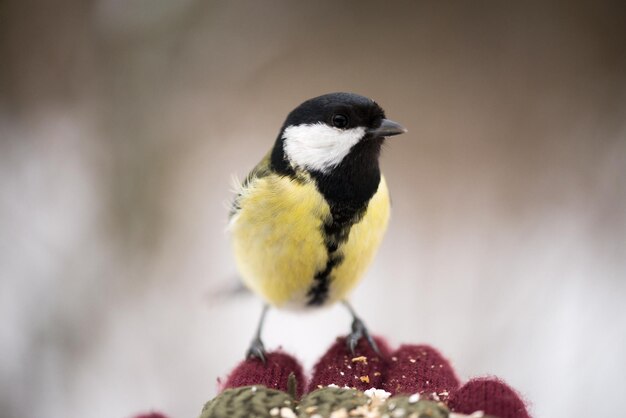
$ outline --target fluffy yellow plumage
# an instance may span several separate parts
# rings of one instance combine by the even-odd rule
[[[231,223],[234,252],[244,283],[272,305],[282,308],[301,308],[306,306],[308,292],[312,287],[315,274],[326,266],[329,256],[324,243],[323,226],[331,215],[328,203],[317,189],[311,178],[304,173],[296,180],[273,173],[258,177],[250,177],[238,200],[240,208]],[[344,299],[356,284],[372,260],[385,232],[389,217],[389,193],[383,176],[363,218],[350,229],[348,239],[338,247],[338,251],[344,258],[330,276],[330,287],[327,303],[331,303]],[[267,156],[260,166],[268,164]]]

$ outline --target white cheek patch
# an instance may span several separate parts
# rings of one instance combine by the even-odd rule
[[[365,127],[360,127],[344,130],[332,127],[322,123],[289,126],[283,132],[284,146],[284,151],[291,162],[298,166],[312,170],[326,172],[340,164],[352,147],[360,141],[365,134]]]

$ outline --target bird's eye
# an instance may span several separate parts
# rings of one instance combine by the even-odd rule
[[[348,124],[348,117],[342,114],[334,114],[332,118],[332,123],[334,127],[341,128],[345,128]]]

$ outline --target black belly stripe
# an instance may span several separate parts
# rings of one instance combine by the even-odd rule
[[[348,156],[334,169],[330,173],[316,172],[310,172],[318,189],[330,206],[330,215],[324,224],[321,231],[325,239],[328,260],[324,269],[316,273],[313,284],[307,293],[308,299],[308,305],[322,305],[327,301],[335,270],[344,258],[341,252],[341,246],[348,238],[352,226],[360,221],[365,214],[370,200],[375,194],[380,183],[381,176],[378,164],[378,157],[382,140],[374,140],[370,139],[362,141],[355,145]]]
[[[307,304],[311,306],[320,306],[327,300],[330,286],[332,270],[343,261],[343,256],[334,251],[333,253],[329,253],[329,257],[324,270],[317,273],[314,278],[314,282],[307,294],[309,298]]]
[[[358,223],[362,218],[365,212],[366,207],[359,210],[348,210],[336,207],[331,213],[331,221],[323,224],[323,231],[328,258],[324,269],[317,272],[314,278],[313,284],[307,293],[308,298],[307,305],[312,306],[319,306],[324,304],[328,298],[333,270],[343,262],[344,258],[340,251],[340,246],[348,239],[350,230],[354,224]]]

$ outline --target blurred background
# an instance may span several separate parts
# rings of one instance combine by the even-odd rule
[[[393,198],[393,220],[378,257],[351,300],[371,329],[393,343],[431,343],[451,358],[461,378],[496,373],[523,393],[536,417],[604,416],[626,409],[626,301],[626,12],[622,2],[506,4],[499,2],[224,2],[189,0],[60,0],[55,2],[4,0],[0,5],[0,404],[1,417],[126,417],[152,408],[176,417],[198,416],[203,403],[216,394],[216,378],[224,376],[244,355],[260,313],[261,302],[251,295],[224,296],[238,278],[225,229],[232,175],[243,177],[271,146],[287,113],[305,99],[332,91],[353,91],[376,99],[390,116],[408,127],[410,133],[390,140],[381,161]],[[266,346],[286,348],[310,368],[336,336],[347,332],[351,318],[339,306],[310,314],[270,313],[265,331]]]

